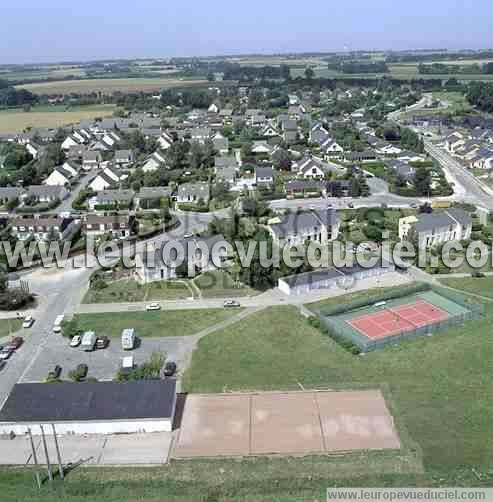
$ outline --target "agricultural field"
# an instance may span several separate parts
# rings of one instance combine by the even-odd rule
[[[15,87],[25,89],[35,94],[42,95],[64,95],[72,93],[81,94],[89,94],[95,92],[99,92],[105,94],[111,94],[115,92],[133,92],[137,91],[148,92],[159,91],[164,88],[192,86],[208,84],[204,79],[184,80],[169,77],[171,78],[112,78],[79,80],[56,81],[28,84],[23,84]]]
[[[313,67],[312,68],[315,74],[315,78],[332,78],[338,76],[342,76],[342,73],[328,68],[324,65],[325,66]],[[302,77],[303,79],[305,76],[305,68],[303,67],[290,68],[290,73],[292,78]]]
[[[0,78],[9,81],[28,81],[44,79],[51,79],[71,77],[86,77],[86,71],[82,68],[75,66],[68,66],[52,67],[48,66],[36,69],[27,69],[23,71],[0,71]]]
[[[56,128],[78,122],[83,119],[92,119],[98,117],[106,117],[111,116],[115,108],[115,105],[90,105],[82,107],[62,107],[58,106],[48,107],[35,107],[28,111],[24,111],[20,109],[12,109],[0,111],[0,133],[12,133],[21,132],[29,128]]]
[[[321,65],[326,65],[325,61],[320,57],[303,57],[269,56],[252,56],[250,57],[236,57],[226,58],[227,62],[240,64],[246,66],[275,66],[286,65],[290,66]]]

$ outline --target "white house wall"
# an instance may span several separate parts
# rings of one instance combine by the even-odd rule
[[[160,420],[113,421],[101,422],[92,421],[78,422],[54,422],[57,434],[74,434],[78,435],[87,434],[107,434],[128,433],[171,432],[172,428],[172,419],[162,419]],[[0,423],[0,434],[9,434],[12,432],[17,435],[25,435],[30,427],[33,435],[41,435],[39,423],[33,424]],[[42,424],[46,435],[51,435],[52,431],[51,422],[50,423]]]

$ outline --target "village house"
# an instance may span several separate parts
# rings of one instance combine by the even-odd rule
[[[226,183],[232,185],[235,183],[237,175],[236,169],[233,167],[218,167],[215,169],[216,177],[216,181],[219,182]]]
[[[142,166],[142,170],[145,172],[152,172],[158,170],[159,168],[166,167],[166,160],[165,155],[158,151],[156,151],[147,158]]]
[[[5,206],[11,202],[15,201],[19,201],[21,197],[25,192],[24,188],[18,187],[0,187],[0,206]]]
[[[419,248],[429,248],[450,241],[458,241],[470,239],[472,230],[472,219],[468,213],[461,209],[457,208],[451,208],[444,211],[438,211],[428,214],[424,213],[417,216],[404,217],[399,219],[399,236],[400,240],[417,241]]]
[[[171,147],[174,141],[173,137],[168,133],[165,131],[163,131],[157,140],[159,146],[162,150],[166,150]]]
[[[255,170],[255,181],[258,188],[272,188],[274,184],[275,179],[275,175],[273,167],[257,167]]]
[[[177,203],[187,203],[196,204],[202,201],[204,204],[208,204],[210,197],[210,188],[208,182],[197,182],[195,183],[186,183],[182,184],[178,187],[177,198]]]
[[[11,220],[12,231],[16,238],[22,241],[33,238],[38,241],[55,240],[63,240],[71,231],[75,224],[74,220],[70,218],[52,217],[45,217],[43,218],[15,218]]]
[[[82,228],[85,235],[95,237],[100,237],[104,235],[109,235],[115,239],[124,239],[132,236],[135,219],[133,215],[126,214],[106,215],[88,214],[83,219],[83,223]]]
[[[65,187],[61,186],[35,185],[30,185],[22,197],[22,201],[34,201],[34,204],[51,203],[58,202],[63,200],[67,197],[69,193]]]
[[[268,229],[272,237],[273,241],[277,246],[282,247],[286,244],[292,245],[297,244],[303,244],[308,241],[315,241],[323,244],[338,239],[340,223],[337,213],[335,209],[328,209],[285,215],[280,221],[269,224]]]
[[[96,210],[100,208],[107,210],[116,209],[114,210],[123,209],[127,209],[131,207],[134,194],[133,190],[104,190],[99,192],[88,200],[88,208],[91,210]]]
[[[102,157],[100,151],[87,151],[83,153],[82,167],[85,171],[89,171],[96,168],[99,168],[102,161]]]
[[[71,165],[67,163],[69,167],[61,166],[56,167],[45,180],[44,183],[51,186],[68,186],[72,183],[70,182],[77,177],[77,171],[69,166]]]
[[[141,187],[139,191],[136,195],[134,199],[134,204],[136,209],[146,209],[159,208],[163,206],[164,201],[171,199],[172,188],[168,186],[160,187],[156,187]]]
[[[451,153],[455,153],[456,150],[465,143],[464,138],[462,134],[458,132],[455,132],[446,137],[445,142],[445,146],[447,150]]]
[[[324,192],[324,185],[320,182],[316,180],[289,180],[285,185],[286,198],[289,199],[300,198],[317,197],[321,196]]]
[[[177,278],[176,266],[170,262],[177,259],[176,248],[170,250],[169,256],[164,255],[168,260],[163,259],[163,249],[168,243],[163,241],[150,257],[145,254],[141,254],[137,255],[137,259],[136,274],[140,282],[145,283],[173,279]],[[224,236],[220,235],[205,237],[195,237],[185,240],[177,241],[176,245],[181,245],[185,256],[191,256],[192,263],[187,263],[187,266],[193,267],[197,273],[211,271],[217,269],[212,260],[215,252],[218,256],[222,248],[221,243],[224,242]],[[194,247],[189,250],[192,245]]]
[[[115,152],[114,159],[114,163],[116,167],[122,168],[130,166],[134,161],[135,160],[133,151],[131,150],[125,149],[127,150],[118,150]]]
[[[96,192],[112,188],[116,188],[128,175],[121,175],[109,168],[106,168],[96,176],[89,183],[87,187]]]

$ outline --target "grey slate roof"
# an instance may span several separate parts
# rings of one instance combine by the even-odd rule
[[[172,191],[171,187],[167,186],[163,187],[142,187],[137,195],[139,199],[151,199],[170,196]]]
[[[292,235],[296,233],[302,232],[306,229],[310,229],[321,226],[323,224],[329,226],[337,224],[339,220],[335,209],[327,209],[295,214],[289,214],[279,223],[269,225],[278,238],[283,238],[288,235]]]
[[[178,188],[178,197],[186,197],[190,195],[194,195],[198,199],[202,199],[206,202],[210,197],[210,189],[208,183],[204,182],[205,183],[187,183],[181,184]]]
[[[127,202],[129,202],[133,199],[134,195],[133,190],[106,190],[97,192],[97,199],[99,203]]]
[[[116,382],[91,382],[83,383],[61,382],[57,384],[33,383],[24,383],[15,385],[0,413],[0,422],[49,422],[97,420],[129,420],[155,418],[172,418],[174,410],[176,391],[176,380],[152,380],[120,383]]]
[[[27,196],[43,197],[48,196],[61,198],[62,194],[66,193],[66,189],[60,186],[38,185],[32,185],[27,188]]]
[[[181,245],[186,256],[194,255],[192,251],[188,252],[189,246],[197,246],[205,245],[209,251],[209,254],[212,250],[213,246],[217,243],[226,240],[222,234],[217,235],[198,237],[194,237],[190,239],[186,239],[171,241],[175,244],[169,251],[168,257],[164,249],[164,248],[170,241],[161,242],[159,248],[155,252],[155,263],[159,264],[163,262],[163,256],[171,260],[175,260],[177,257],[176,247]],[[146,256],[144,253],[144,261],[146,261]]]
[[[14,199],[19,197],[24,193],[24,189],[20,187],[0,187],[0,198],[1,200],[6,199]]]
[[[418,216],[418,221],[414,226],[415,231],[419,233],[431,231],[435,229],[443,228],[455,225],[457,221],[464,226],[472,225],[472,219],[466,212],[458,208],[452,208],[445,211],[435,212],[428,214],[422,214]]]
[[[255,175],[257,179],[262,178],[274,178],[274,171],[272,167],[257,167],[255,170]]]
[[[234,156],[216,156],[215,159],[215,167],[230,167],[238,165]]]

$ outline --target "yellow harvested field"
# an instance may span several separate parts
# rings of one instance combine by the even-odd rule
[[[164,88],[192,86],[207,84],[207,80],[182,80],[174,78],[124,78],[122,79],[99,79],[77,80],[58,81],[28,84],[23,84],[15,87],[26,89],[35,94],[62,95],[71,93],[84,94],[88,94],[94,92],[100,92],[108,94],[120,91],[123,92],[142,91],[147,92],[158,91]]]
[[[13,111],[0,112],[0,133],[12,133],[21,132],[30,127],[38,127],[55,128],[71,124],[76,123],[83,119],[91,119],[97,117],[105,117],[112,116],[115,105],[105,105],[84,110],[52,112],[51,111],[27,112],[17,110]]]

